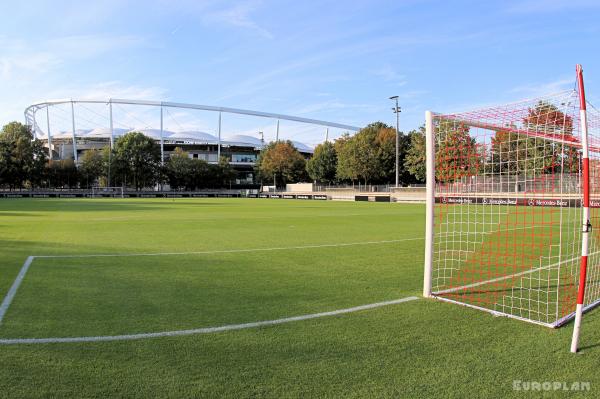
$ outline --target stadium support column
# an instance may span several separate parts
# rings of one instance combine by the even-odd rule
[[[161,101],[160,112],[160,141],[161,161],[161,165],[164,165],[164,148],[163,129],[163,106]]]
[[[217,146],[218,144],[217,153],[217,162],[220,161],[221,153],[221,135],[222,117],[222,113],[220,110],[218,120],[218,141]]]
[[[577,75],[577,82],[579,91],[580,111],[580,121],[582,152],[583,197],[582,210],[582,220],[583,224],[582,237],[582,244],[579,283],[574,327],[570,351],[576,353],[578,349],[578,344],[580,332],[585,294],[588,254],[588,236],[591,229],[589,205],[590,205],[589,180],[589,157],[587,116],[585,94],[583,79],[583,74],[581,65],[577,65],[576,69]]]
[[[76,138],[76,134],[75,132],[76,130],[75,121],[74,106],[74,102],[75,101],[71,100],[71,106],[72,126],[72,140],[73,150],[74,162],[77,163],[78,161],[77,149]]]
[[[114,145],[114,133],[113,120],[113,116],[112,99],[109,99],[109,111],[110,131],[110,150],[112,150]]]
[[[279,140],[279,135],[280,121],[281,120],[277,119],[276,132],[276,142],[280,141]]]
[[[52,160],[52,143],[50,127],[49,112],[49,105],[46,105],[46,113],[47,125],[48,145],[49,156],[49,160]]]
[[[433,258],[434,220],[435,184],[435,171],[434,166],[435,148],[434,135],[433,116],[431,111],[426,111],[426,216],[425,249],[424,276],[424,280],[423,297],[431,297],[431,285]]]
[[[34,139],[37,139],[37,126],[36,115],[36,111],[34,110],[32,111],[33,125],[33,135]]]
[[[325,142],[328,142],[329,129],[330,128],[326,127],[325,132]]]

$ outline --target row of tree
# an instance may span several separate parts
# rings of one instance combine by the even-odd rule
[[[502,173],[518,176],[534,177],[552,174],[557,172],[576,173],[580,170],[581,154],[579,140],[573,136],[574,127],[572,117],[564,113],[554,105],[540,100],[535,106],[528,109],[521,121],[521,126],[510,125],[503,128],[492,128],[493,133],[488,146],[486,129],[478,133],[481,137],[476,137],[467,123],[452,119],[442,119],[437,122],[435,135],[436,145],[436,180],[443,182],[453,182],[463,178],[484,173],[489,175]],[[425,154],[424,135],[412,147],[413,154]],[[415,168],[418,176],[424,176],[425,169],[419,171]],[[527,134],[521,133],[525,129]]]
[[[259,175],[263,182],[272,182],[276,185],[310,180],[325,184],[363,182],[367,184],[386,184],[395,182],[396,130],[378,121],[369,125],[352,136],[345,134],[333,142],[327,141],[317,146],[312,157],[308,161],[296,150],[290,141],[282,141],[271,143],[261,152],[256,165]],[[414,173],[424,167],[424,148],[422,154],[413,154],[412,147],[423,135],[422,131],[413,131],[408,134],[399,133],[399,179],[401,184],[408,184],[423,181],[424,174]]]
[[[572,173],[579,171],[581,155],[577,141],[573,136],[573,119],[548,102],[540,102],[529,109],[521,121],[520,128],[514,125],[494,131],[489,144],[484,136],[490,133],[472,133],[470,124],[453,119],[440,119],[436,121],[435,131],[436,153],[436,180],[443,182],[451,182],[482,173],[491,174],[504,173],[533,176],[553,173],[560,170]],[[373,184],[394,182],[396,133],[394,129],[377,121],[352,136],[346,134],[332,143],[326,142],[316,147],[313,157],[305,163],[300,154],[291,155],[294,150],[290,142],[271,143],[259,157],[258,168],[262,178],[282,184],[308,178],[325,184],[357,181]],[[426,153],[425,130],[424,126],[407,134],[399,133],[399,184],[424,183],[426,176]],[[519,130],[528,130],[526,135]],[[483,136],[477,139],[476,134]]]
[[[178,148],[165,164],[161,165],[160,148],[155,141],[139,132],[131,132],[117,139],[113,149],[93,150],[84,151],[77,166],[73,160],[49,160],[47,151],[39,140],[34,139],[29,127],[15,121],[4,126],[0,134],[0,186],[11,189],[30,188],[89,188],[98,184],[105,185],[131,187],[137,190],[165,183],[176,189],[182,188],[192,190],[200,188],[212,188],[229,187],[237,174],[224,157],[217,165],[209,164],[205,161],[191,158]]]

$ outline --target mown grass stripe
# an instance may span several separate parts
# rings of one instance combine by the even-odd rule
[[[163,337],[169,337],[202,334],[206,334],[276,325],[293,322],[339,315],[377,308],[412,301],[419,298],[412,296],[399,299],[362,305],[354,307],[319,313],[302,315],[272,320],[238,324],[183,330],[110,336],[99,336],[52,338],[44,338],[0,339],[0,345],[31,344],[70,343],[95,342],[134,340]]]

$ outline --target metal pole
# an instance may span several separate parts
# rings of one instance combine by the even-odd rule
[[[37,112],[33,111],[33,138],[36,139],[37,137],[37,128],[36,113]]]
[[[49,107],[47,104],[46,109],[47,113],[47,132],[48,138],[49,156],[49,160],[52,160],[53,156],[52,155],[52,144],[50,128],[49,113]]]
[[[433,257],[434,221],[435,183],[435,171],[434,166],[435,148],[433,122],[433,116],[430,111],[426,111],[426,222],[425,245],[424,278],[423,297],[431,297]]]
[[[109,157],[108,162],[108,167],[107,186],[111,188],[111,170],[112,156],[112,152],[114,144],[114,134],[113,119],[113,115],[112,100],[109,100],[109,115],[110,129],[111,133],[110,134],[109,148],[108,157]]]
[[[579,283],[574,326],[570,351],[573,353],[577,353],[585,297],[586,279],[589,250],[589,233],[592,227],[590,221],[590,189],[589,159],[588,136],[588,130],[586,104],[583,77],[583,73],[581,65],[576,66],[579,93],[580,107],[580,122],[582,149],[583,188],[582,215],[583,228],[581,238],[581,244],[582,248],[581,253]]]
[[[326,131],[325,142],[328,142],[328,138],[329,128],[326,128]]]
[[[71,101],[72,121],[72,140],[73,148],[74,162],[77,163],[78,161],[76,139],[75,128],[76,130],[75,124],[74,105],[74,101]]]
[[[112,149],[114,145],[114,134],[113,119],[113,115],[112,100],[109,100],[109,109],[110,129],[111,132],[110,137],[110,148],[112,151]]]
[[[398,98],[396,98],[396,111],[395,109],[396,117],[396,144],[395,165],[395,187],[399,187],[399,116],[400,110],[398,106]]]
[[[161,165],[164,165],[164,149],[163,130],[163,107],[161,102],[160,111],[160,141],[161,161]]]
[[[217,161],[219,161],[221,156],[221,134],[222,118],[222,114],[223,113],[219,112],[218,125],[218,139],[217,158],[218,158]]]
[[[279,133],[280,121],[278,118],[277,122],[276,133],[276,142],[280,141],[279,140]]]
[[[398,187],[399,183],[399,113],[402,111],[398,105],[398,96],[393,96],[389,98],[395,101],[395,106],[392,111],[396,113],[396,137],[395,170],[395,186]]]

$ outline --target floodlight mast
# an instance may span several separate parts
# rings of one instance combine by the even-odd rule
[[[395,157],[395,187],[399,187],[399,115],[402,109],[398,105],[398,99],[400,97],[396,95],[389,98],[391,100],[395,100],[395,107],[391,109],[396,115],[396,136]]]
[[[578,64],[576,67],[580,106],[580,118],[582,149],[582,168],[583,190],[582,219],[583,223],[582,238],[582,246],[579,281],[574,327],[570,351],[573,353],[577,352],[582,319],[584,299],[585,295],[589,239],[589,233],[591,229],[589,203],[590,205],[589,190],[589,159],[588,136],[587,115],[582,66]]]

